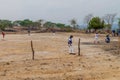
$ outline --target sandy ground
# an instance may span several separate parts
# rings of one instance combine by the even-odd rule
[[[26,34],[8,34],[5,39],[6,40],[0,40],[0,80],[120,80],[120,55],[112,55],[113,51],[109,51],[111,48],[113,44],[108,44],[104,42],[104,35],[100,35],[100,43],[98,44],[93,44],[94,36],[93,34],[89,34],[71,33],[56,33],[56,35],[52,35],[52,33],[40,33],[38,34],[31,34],[33,35],[29,36]],[[68,38],[71,34],[74,36],[73,41],[74,50],[76,54],[77,55],[71,55],[68,53],[68,49],[67,42]],[[35,50],[35,60],[32,60],[32,53],[30,45],[30,44],[31,39],[33,41],[33,45]],[[79,37],[81,40],[81,56],[77,56],[78,48],[78,41]],[[112,37],[112,41],[117,41],[117,37]],[[114,43],[115,46],[118,43]]]

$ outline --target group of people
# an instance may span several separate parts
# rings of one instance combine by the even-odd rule
[[[72,41],[73,35],[70,35],[69,39],[68,40],[69,53],[72,54],[74,54],[73,46],[72,45]],[[99,34],[97,33],[95,33],[95,36],[94,43],[99,43],[99,39],[97,38],[99,38]],[[106,43],[110,43],[110,38],[109,34],[107,34],[105,40]]]
[[[97,32],[95,35],[95,38],[94,43],[99,43],[99,39],[98,38],[99,36]],[[105,40],[106,43],[110,43],[110,38],[109,34],[107,34]]]
[[[112,36],[120,36],[120,29],[116,30],[118,31],[112,30]]]

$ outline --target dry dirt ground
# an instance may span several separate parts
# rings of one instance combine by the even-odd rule
[[[94,36],[93,34],[89,34],[71,33],[56,33],[56,35],[52,35],[52,33],[38,33],[34,34],[31,34],[31,37],[26,34],[7,34],[5,38],[5,40],[0,39],[0,80],[120,80],[120,56],[119,54],[115,55],[113,55],[113,51],[110,51],[113,45],[118,45],[117,42],[113,44],[108,44],[104,42],[104,35],[100,35],[100,43],[98,44],[93,44]],[[68,49],[67,42],[68,38],[71,34],[74,36],[73,41],[74,50],[76,54],[77,55],[71,55],[68,53]],[[35,60],[32,60],[32,53],[30,45],[30,44],[31,39],[33,42],[33,44],[35,52]],[[79,37],[81,40],[81,56],[77,56],[78,48],[78,41]],[[111,41],[117,41],[117,37],[112,37]]]

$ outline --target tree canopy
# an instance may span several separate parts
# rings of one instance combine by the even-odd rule
[[[12,22],[8,20],[0,20],[0,28],[1,30],[5,30],[6,27],[12,27]]]
[[[102,20],[98,17],[94,17],[90,20],[88,28],[91,29],[95,29],[95,30],[99,29],[103,29],[104,27],[104,23],[105,25],[104,20]]]
[[[30,27],[33,23],[31,20],[27,19],[26,19],[22,21],[21,20],[20,25],[26,27]]]

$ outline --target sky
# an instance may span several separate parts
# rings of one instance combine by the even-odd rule
[[[30,19],[34,21],[41,19],[45,20],[46,21],[50,21],[58,23],[62,23],[69,24],[71,19],[76,19],[78,24],[82,24],[85,16],[89,14],[94,14],[92,15],[102,17],[106,14],[111,14],[115,13],[118,15],[115,17],[120,17],[120,8],[119,10],[120,4],[120,0],[0,0],[0,19],[5,19],[14,20],[12,21],[17,20]]]

